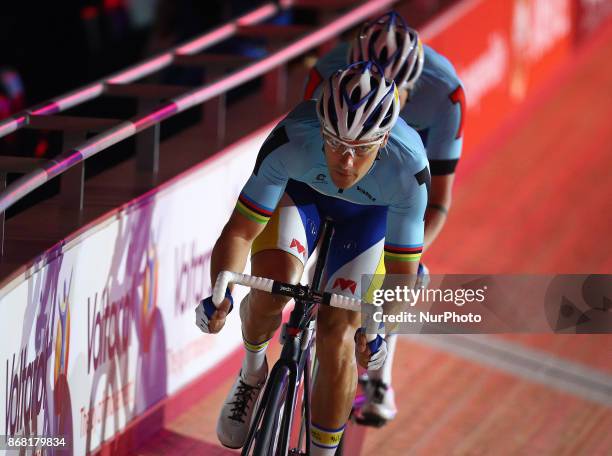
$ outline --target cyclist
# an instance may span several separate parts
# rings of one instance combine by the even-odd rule
[[[235,210],[216,243],[212,255],[211,276],[214,280],[220,270],[243,271],[250,248],[252,274],[292,283],[299,282],[306,261],[316,245],[319,223],[324,216],[333,215],[335,230],[326,267],[326,289],[353,297],[361,297],[361,275],[379,272],[383,263],[388,273],[416,275],[423,241],[424,217],[430,178],[427,160],[420,136],[398,118],[399,106],[398,93],[394,82],[385,80],[380,69],[370,62],[358,62],[332,75],[318,103],[307,101],[300,104],[279,123],[261,147],[252,175],[241,192]],[[364,367],[379,367],[386,356],[385,342],[379,339],[380,350],[366,344],[364,334],[356,331],[360,324],[360,314],[323,306],[318,313],[316,342],[319,370],[313,389],[311,438],[313,455],[332,455],[338,444],[351,409],[356,387],[356,361]],[[266,380],[268,369],[265,353],[269,341],[280,324],[282,310],[288,299],[252,290],[241,304],[240,313],[246,354],[239,374],[223,406],[217,426],[218,437],[225,446],[238,449],[244,444],[257,399]],[[231,307],[231,291],[227,290],[227,298],[216,312],[209,297],[196,308],[196,323],[205,332],[219,332]]]
[[[455,169],[461,153],[463,128],[464,94],[462,85],[451,63],[443,56],[428,46],[423,45],[416,31],[408,27],[401,16],[394,12],[390,12],[362,26],[358,35],[352,43],[342,43],[320,59],[311,71],[305,93],[305,99],[318,98],[321,91],[320,82],[336,70],[351,61],[367,59],[375,61],[384,68],[386,79],[394,79],[399,91],[401,107],[400,116],[409,125],[418,131],[424,143],[432,174],[431,191],[426,212],[424,246],[423,251],[427,250],[443,227],[451,204],[451,195]],[[362,409],[362,414],[379,425],[395,417],[397,410],[391,385],[393,357],[395,350],[396,336],[390,334],[387,338],[388,356],[382,369],[368,372],[369,381],[366,386],[367,400]],[[422,264],[419,269],[419,274],[426,274],[427,270]]]

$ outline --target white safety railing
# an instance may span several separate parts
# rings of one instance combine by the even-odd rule
[[[233,36],[241,26],[253,25],[266,20],[278,13],[281,9],[290,6],[291,1],[284,1],[279,3],[275,2],[268,3],[244,15],[239,18],[176,47],[131,67],[63,95],[40,104],[0,121],[0,138],[26,126],[30,115],[47,115],[59,113],[91,100],[103,94],[106,83],[124,84],[143,78],[171,65],[176,57],[180,55],[194,55],[221,42]]]
[[[371,0],[352,9],[336,19],[314,31],[308,36],[299,39],[251,65],[238,70],[215,82],[196,88],[161,105],[144,115],[137,116],[103,132],[50,160],[38,169],[23,176],[7,187],[0,195],[0,213],[4,214],[6,210],[27,195],[51,179],[60,175],[79,163],[119,142],[186,110],[203,103],[263,74],[320,45],[374,15],[390,8],[398,0]],[[195,53],[233,33],[240,24],[256,22],[271,16],[280,9],[273,5],[267,5],[253,13],[176,49],[103,81],[92,85],[56,100],[44,107],[31,112],[36,115],[55,113],[97,96],[102,92],[107,82],[129,82],[170,64],[177,51]],[[6,123],[0,124],[0,136],[3,131],[13,131],[26,122],[28,115],[24,114],[23,119],[19,116]]]

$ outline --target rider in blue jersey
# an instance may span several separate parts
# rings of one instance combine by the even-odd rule
[[[400,116],[409,125],[418,131],[423,140],[431,167],[432,176],[453,174],[461,153],[463,134],[464,95],[462,85],[452,64],[443,56],[427,45],[423,45],[418,36],[417,32],[407,27],[402,18],[395,13],[388,13],[375,21],[364,25],[355,43],[342,42],[327,54],[319,59],[311,71],[303,99],[318,99],[321,92],[321,81],[352,61],[371,59],[380,63],[380,55],[389,56],[385,66],[385,77],[394,79],[398,87],[401,104]],[[395,34],[397,42],[394,49],[390,50],[387,42],[377,43],[389,34]],[[404,68],[394,68],[394,62],[405,61]]]
[[[398,14],[390,12],[370,23],[365,23],[353,43],[341,43],[319,60],[311,71],[305,93],[305,99],[318,98],[322,88],[320,82],[338,69],[353,61],[367,59],[375,61],[384,67],[386,79],[394,79],[399,89],[401,105],[400,117],[409,125],[418,131],[423,140],[431,170],[432,180],[426,217],[424,251],[429,247],[444,225],[451,202],[451,195],[455,169],[461,154],[463,136],[464,94],[462,85],[451,63],[443,56],[427,45],[423,45],[416,31],[408,27]],[[396,337],[390,335],[387,339],[389,352],[384,368],[376,372],[369,372],[370,381],[366,388],[368,400],[361,411],[378,425],[395,417],[397,411],[391,386],[391,371]]]
[[[316,245],[321,219],[332,217],[335,229],[325,270],[326,290],[360,298],[362,275],[384,271],[406,277],[406,286],[413,286],[423,245],[424,219],[430,182],[430,172],[420,136],[399,118],[399,95],[394,82],[385,80],[382,69],[371,62],[359,62],[333,74],[326,83],[319,102],[307,101],[297,106],[272,132],[261,147],[252,175],[242,190],[234,212],[214,247],[211,266],[211,278],[215,278],[220,270],[243,271],[250,249],[252,274],[297,284]],[[368,368],[380,368],[386,356],[386,342],[379,337],[380,350],[365,342],[358,313],[324,306],[318,310],[316,343],[319,368],[312,395],[311,455],[334,455],[350,412],[356,388],[357,363]],[[226,447],[239,448],[244,444],[257,399],[266,380],[268,369],[265,352],[270,339],[280,324],[286,298],[252,290],[239,308],[246,354],[240,372],[222,408],[217,427],[218,438]],[[196,323],[204,332],[219,332],[230,309],[231,293],[228,289],[226,301],[216,311],[208,298],[196,308]]]
[[[386,244],[403,246],[421,243],[423,223],[414,215],[425,209],[418,204],[423,202],[418,181],[412,177],[420,172],[427,173],[427,159],[422,153],[423,146],[418,134],[399,118],[393,128],[384,148],[379,152],[380,158],[375,160],[367,172],[356,185],[349,186],[344,171],[329,168],[322,151],[324,141],[314,101],[305,101],[296,107],[274,130],[259,154],[253,174],[241,192],[237,207],[245,216],[262,221],[269,217],[288,185],[303,187],[305,185],[322,194],[339,200],[362,205],[386,207],[387,211]],[[418,223],[406,223],[407,218]]]

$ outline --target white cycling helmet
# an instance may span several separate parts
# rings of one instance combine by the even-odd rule
[[[364,24],[349,51],[349,61],[373,60],[383,68],[385,77],[394,80],[399,88],[405,87],[411,89],[422,72],[424,61],[423,45],[416,30],[408,27],[402,17],[394,12],[389,12],[375,20]]]
[[[321,125],[325,131],[343,140],[350,141],[374,141],[379,139],[394,126],[399,114],[399,97],[395,82],[386,80],[382,74],[382,69],[372,61],[354,63],[343,69],[335,72],[324,85],[322,95],[317,102],[317,112]]]

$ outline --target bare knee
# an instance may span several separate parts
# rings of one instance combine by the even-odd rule
[[[252,258],[251,263],[251,274],[257,276],[294,284],[299,282],[303,271],[303,265],[297,258],[283,251],[277,250],[265,250],[255,254]],[[289,300],[288,297],[273,295],[267,292],[256,290],[251,290],[243,302],[240,313],[243,321],[254,319],[258,320],[263,318],[276,320],[281,318],[281,312]]]
[[[259,251],[251,257],[251,269],[253,275],[295,284],[300,280],[303,272],[303,265],[299,259],[292,255],[284,251],[275,249]]]

